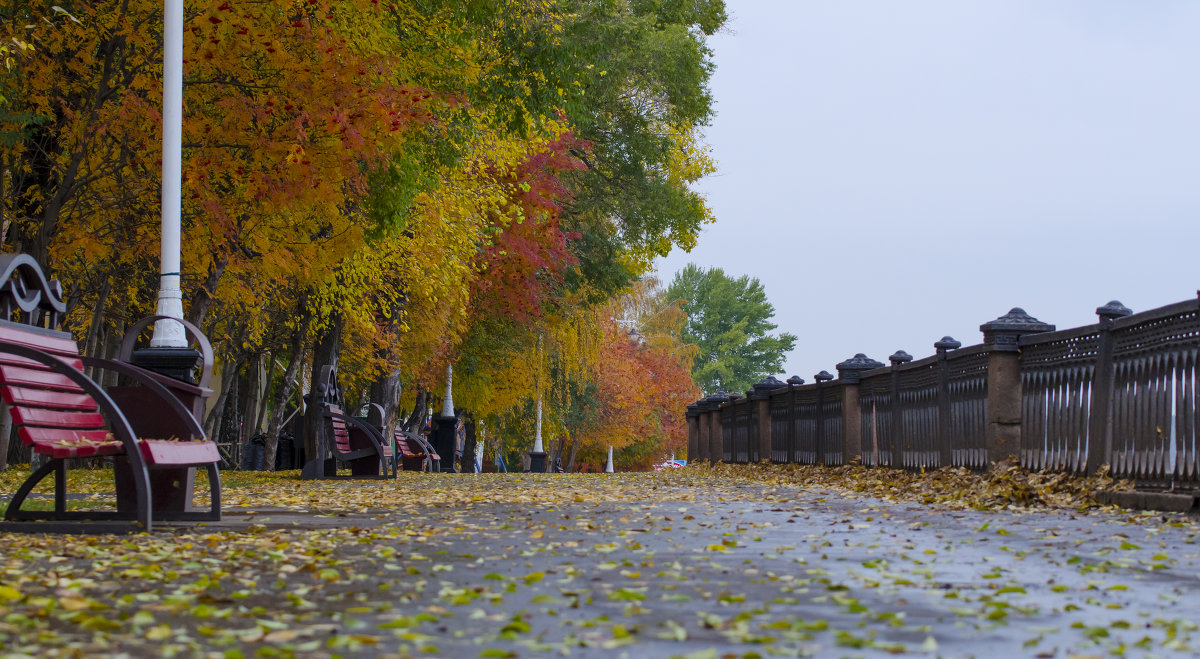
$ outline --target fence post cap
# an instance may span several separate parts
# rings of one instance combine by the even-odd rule
[[[818,383],[830,381],[834,379],[834,376],[824,370],[822,370],[813,377]]]
[[[803,378],[794,375],[787,379],[787,384],[792,385],[802,385],[806,382]]]
[[[1031,316],[1021,308],[1015,306],[1006,314],[986,323],[980,325],[980,330],[984,335],[984,343],[994,350],[1005,351],[1014,351],[1018,349],[1019,338],[1023,335],[1055,331],[1055,326],[1041,321]]]
[[[961,342],[949,336],[945,336],[934,344],[935,349],[940,353],[950,350],[961,348]]]
[[[1095,313],[1099,316],[1101,320],[1113,320],[1133,314],[1132,310],[1127,307],[1117,300],[1113,300],[1096,309]]]
[[[899,350],[890,356],[889,355],[889,360],[893,366],[897,366],[901,364],[913,361],[913,358],[910,354],[903,350]]]
[[[787,387],[787,384],[779,380],[773,376],[768,376],[753,385],[752,390],[747,394],[758,400],[767,399],[771,391]]]
[[[861,373],[867,371],[883,367],[882,363],[869,358],[863,353],[857,353],[855,356],[836,365],[839,376],[839,378],[848,384],[854,384],[859,382],[861,378]]]
[[[699,416],[700,412],[700,406],[698,402],[696,403],[692,403],[686,406],[686,418],[694,418]]]

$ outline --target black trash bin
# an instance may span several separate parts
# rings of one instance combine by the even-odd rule
[[[265,435],[258,433],[250,438],[245,447],[242,458],[241,469],[245,471],[259,471],[263,469],[263,463],[265,455]]]
[[[275,470],[289,470],[301,468],[296,462],[296,457],[297,453],[296,449],[294,436],[289,432],[285,430],[280,432],[277,443],[277,448],[275,458]]]

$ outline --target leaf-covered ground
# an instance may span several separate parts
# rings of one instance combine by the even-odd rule
[[[1187,516],[1137,513],[1096,507],[1088,494],[1098,483],[1003,469],[984,477],[949,470],[925,475],[857,468],[720,467],[647,474],[537,475],[450,475],[402,473],[398,482],[300,482],[294,474],[226,474],[226,520],[209,526],[173,527],[134,536],[59,536],[0,534],[0,653],[9,656],[86,655],[576,657],[933,656],[957,657],[1192,656],[1200,648],[1197,525]],[[77,471],[71,483],[103,502],[104,472]],[[0,474],[0,487],[9,492],[20,475]]]

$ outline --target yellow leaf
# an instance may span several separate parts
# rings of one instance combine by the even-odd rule
[[[77,611],[85,609],[90,606],[89,600],[83,597],[75,596],[64,596],[59,599],[58,602],[61,607],[69,611]]]

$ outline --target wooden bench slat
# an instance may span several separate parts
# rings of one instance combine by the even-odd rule
[[[349,432],[344,428],[339,431],[336,427],[333,432],[336,444],[340,451],[345,452],[349,452],[350,448]]]
[[[37,370],[48,370],[49,367],[38,361],[9,353],[0,352],[0,364],[7,364],[26,367]],[[59,360],[76,370],[82,370],[83,366],[82,361],[75,355],[62,355],[54,354]]]
[[[106,425],[102,415],[95,412],[78,412],[18,406],[11,408],[12,417],[16,425],[29,425],[42,427],[84,429],[104,429]]]
[[[55,428],[43,428],[31,426],[18,427],[18,436],[36,452],[58,458],[78,458],[102,455],[113,455],[123,453],[123,445],[105,430],[78,430]]]
[[[54,372],[37,370],[11,365],[0,365],[0,384],[12,386],[23,386],[79,393],[83,391],[80,387],[65,376]]]
[[[207,464],[219,461],[220,456],[216,443],[208,441],[140,440],[139,444],[143,455],[150,464],[159,465],[177,465],[181,466]]]
[[[14,386],[0,387],[0,394],[5,402],[12,406],[39,407],[57,409],[67,409],[85,411],[95,411],[99,409],[97,404],[89,395],[82,393],[71,393]]]
[[[5,325],[0,327],[0,341],[11,343],[40,350],[58,355],[73,356],[79,356],[78,344],[69,336],[54,336],[44,333],[31,330],[26,330]]]

